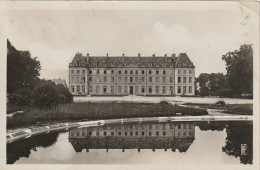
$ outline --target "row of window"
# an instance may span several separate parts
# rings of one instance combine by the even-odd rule
[[[155,86],[155,90],[153,87],[154,86],[149,86],[148,89],[148,93],[151,94],[155,92],[157,94],[159,94],[161,89],[162,94],[166,94],[166,86]],[[178,94],[184,93],[185,95],[188,91],[188,93],[193,93],[193,86],[178,86]],[[80,88],[80,85],[77,85],[75,90],[75,86],[72,85],[71,88],[71,92],[73,93],[77,92],[78,93],[84,93],[86,92],[85,85],[82,85]],[[134,86],[136,87],[131,90],[135,91],[130,93],[140,94],[139,93],[145,94],[145,86],[141,86],[141,88],[139,91],[139,86]],[[115,93],[115,86],[110,86],[110,90],[109,91],[108,86],[103,86],[103,88],[102,92],[105,93]],[[118,86],[117,89],[117,93],[129,93],[128,90],[128,86]],[[95,93],[98,94],[102,91],[100,91],[100,86],[96,85],[98,86],[95,86]],[[170,86],[170,94],[174,94],[174,90],[173,86]],[[94,92],[92,86],[89,86],[89,93],[93,93]]]
[[[187,83],[187,78],[188,80],[189,83],[193,83],[192,78],[193,77],[178,77],[178,83]]]
[[[118,136],[122,136],[124,134],[124,136],[139,136],[139,131],[135,131],[135,133],[132,131],[124,131],[124,133],[122,131],[118,131],[117,134]],[[186,136],[193,135],[194,133],[190,131],[183,131],[183,133],[180,131],[178,131],[177,136]],[[158,136],[166,136],[166,131],[162,131],[162,133],[159,133],[159,131],[156,131],[155,135]],[[82,136],[92,136],[92,131],[89,131],[87,135],[84,130],[83,132],[82,130]],[[103,136],[108,136],[108,135],[107,131],[103,131]],[[115,132],[113,131],[111,131],[110,134],[110,136],[115,136]],[[140,135],[143,136],[145,136],[145,131],[142,131]],[[100,136],[100,132],[98,131],[96,131],[96,136]],[[150,130],[148,133],[148,136],[152,136],[152,132]],[[80,132],[76,132],[76,136],[80,136]],[[74,132],[71,132],[71,136],[74,136]]]
[[[191,74],[192,74],[192,70],[178,70],[178,74],[188,74],[186,73]],[[188,71],[188,72],[187,73],[187,71]]]

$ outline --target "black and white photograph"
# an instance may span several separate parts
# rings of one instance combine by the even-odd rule
[[[1,37],[4,47],[1,53],[2,78],[1,99],[2,115],[1,124],[3,152],[1,156],[2,164],[0,169],[48,169],[44,165],[51,169],[57,168],[66,169],[66,165],[82,168],[109,169],[113,167],[119,169],[170,169],[174,168],[199,169],[259,169],[259,2],[213,1],[179,1],[89,2],[71,1],[49,2],[45,1],[17,2],[10,2],[3,3],[2,14],[3,24],[0,28]]]

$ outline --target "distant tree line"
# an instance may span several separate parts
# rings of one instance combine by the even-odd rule
[[[71,102],[73,99],[72,95],[67,88],[60,84],[56,85],[54,82],[43,80],[39,78],[40,74],[41,67],[40,62],[36,57],[32,58],[29,51],[20,51],[15,48],[7,38],[7,92],[8,102],[13,104],[20,105],[30,105],[35,106],[41,108],[50,108],[57,107],[59,104]]]
[[[252,98],[253,94],[253,52],[252,45],[247,45],[245,44],[240,46],[240,49],[235,51],[229,52],[222,56],[222,60],[226,61],[226,66],[227,74],[225,75],[222,73],[210,73],[212,74],[205,73],[201,73],[198,78],[196,78],[197,95],[204,96],[209,96],[232,97],[241,97],[243,96]]]

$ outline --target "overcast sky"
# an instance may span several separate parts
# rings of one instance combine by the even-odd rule
[[[247,8],[234,2],[224,6],[221,11],[215,3],[211,3],[206,5],[200,5],[200,10],[193,9],[194,5],[190,4],[182,5],[181,7],[173,9],[156,10],[152,9],[140,10],[106,10],[102,9],[68,10],[9,10],[7,20],[8,27],[7,32],[7,36],[15,47],[20,50],[28,50],[40,60],[42,68],[41,75],[42,78],[67,78],[68,74],[68,64],[73,58],[76,52],[88,53],[91,55],[106,55],[107,51],[111,55],[121,56],[123,52],[124,54],[137,56],[139,52],[144,56],[150,56],[154,53],[159,56],[166,54],[170,55],[174,53],[186,52],[196,67],[196,76],[203,72],[209,73],[214,72],[221,72],[226,73],[225,64],[221,59],[222,55],[230,51],[238,49],[241,44],[249,44],[258,45],[257,36],[255,32],[258,28],[258,15]]]

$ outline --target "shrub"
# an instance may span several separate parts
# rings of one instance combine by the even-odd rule
[[[166,101],[161,101],[157,104],[164,105],[168,105],[170,104]]]
[[[209,89],[205,87],[204,89],[204,87],[200,89],[199,95],[202,96],[209,96]]]
[[[12,104],[21,105],[30,105],[31,103],[31,99],[32,91],[29,89],[20,89],[16,90],[13,94],[8,97],[10,98],[8,98],[10,103]]]
[[[227,104],[223,101],[219,101],[215,103],[215,105],[220,106],[225,106]]]
[[[73,97],[69,90],[62,85],[63,84],[59,84],[55,86],[57,87],[56,88],[58,95],[59,93],[59,103],[68,103],[73,101]]]
[[[221,97],[226,97],[233,98],[234,96],[234,91],[231,89],[222,89],[218,91],[218,95]]]
[[[56,89],[55,84],[51,82],[44,82],[40,84],[35,88],[33,92],[33,102],[34,106],[38,107],[39,108],[52,108],[58,105],[59,100],[59,96]]]

